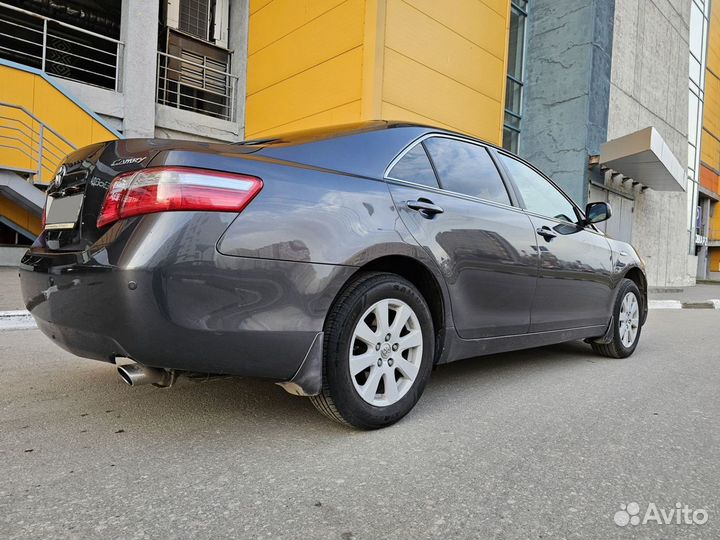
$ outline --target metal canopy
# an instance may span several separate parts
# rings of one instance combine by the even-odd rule
[[[686,181],[685,169],[676,158],[657,130],[651,126],[644,129],[607,142],[602,145],[599,161],[601,165],[618,172],[654,190],[661,191],[673,191],[680,192],[685,191]]]

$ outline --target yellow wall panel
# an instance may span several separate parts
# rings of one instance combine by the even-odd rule
[[[330,125],[343,124],[357,122],[360,115],[361,101],[358,100],[353,102],[343,105],[285,124],[276,127],[272,129],[254,134],[253,138],[263,138],[271,135],[321,127]]]
[[[12,146],[13,148],[0,147],[0,164],[10,168],[23,169],[35,169],[34,160],[25,153],[32,154],[33,143],[34,139],[32,132],[35,127],[33,121],[20,111],[0,106],[0,115],[8,118],[0,120],[0,137],[6,138],[5,146]],[[0,101],[24,107],[29,110],[33,109],[34,95],[34,81],[35,75],[8,67],[0,66]]]
[[[98,122],[94,122],[92,125],[92,130],[89,144],[92,144],[116,139],[116,136],[106,128]]]
[[[272,0],[251,0],[250,2],[249,11],[251,15],[269,4]]]
[[[471,88],[499,102],[502,98],[503,84],[505,76],[503,60],[493,55],[402,0],[389,0],[387,11],[386,47]],[[502,20],[498,26],[502,28]],[[479,6],[478,0],[473,0]]]
[[[704,130],[703,133],[701,147],[701,161],[717,170],[717,165],[720,161],[720,143],[711,134]]]
[[[508,12],[509,8],[509,2],[506,0],[480,0],[486,5],[490,7],[494,11],[502,16],[506,16]]]
[[[37,235],[41,232],[41,223],[40,218],[34,215],[12,201],[0,195],[0,215],[8,219],[20,227]]]
[[[386,102],[450,126],[459,131],[464,132],[494,143],[501,142],[502,125],[499,121],[502,104],[460,83],[417,62],[388,49],[385,53],[383,98]]]
[[[0,95],[3,101],[32,109],[34,98],[34,80],[37,75],[5,66],[0,66],[0,81],[2,81],[2,85],[0,85]]]
[[[703,116],[703,128],[701,144],[701,161],[716,171],[720,170],[720,10],[714,8],[711,12],[708,49],[705,90],[705,98]]]
[[[257,134],[321,112],[359,100],[361,91],[362,47],[358,47],[341,55],[270,87],[247,98],[246,129],[247,138],[253,137]]]
[[[709,261],[709,271],[714,272],[720,272],[720,248],[710,248],[708,253]]]
[[[248,66],[248,81],[247,94],[251,95],[261,90],[317,65],[349,50],[362,45],[363,33],[364,0],[349,0],[324,13],[291,33],[284,36],[251,56]]]
[[[715,206],[713,215],[712,215],[710,224],[709,225],[710,233],[709,235],[711,240],[720,240],[720,207]]]
[[[715,134],[720,134],[720,81],[713,71],[708,70],[706,74],[705,101],[703,128],[708,131]]]
[[[501,143],[502,131],[510,0],[453,0],[449,2],[429,0],[252,0],[249,26],[248,93],[246,105],[246,135],[251,138],[306,127],[376,118],[411,120],[456,129],[495,143]]]
[[[96,121],[79,107],[73,103],[65,96],[38,76],[35,82],[35,91],[33,113],[65,138],[77,146],[89,143],[92,132],[92,124]]]
[[[500,59],[504,58],[507,39],[506,31],[509,1],[503,0],[497,2],[478,0],[452,0],[451,4],[435,0],[404,0],[409,4],[440,23],[453,32],[476,44]]]
[[[388,102],[383,102],[382,107],[382,117],[388,119],[401,120],[451,130],[457,130],[452,126],[441,123],[437,120],[424,116],[412,111],[400,107]]]
[[[343,0],[273,0],[253,12],[254,5],[257,0],[251,0],[250,29],[248,37],[248,54],[251,55],[261,49],[295,30],[343,2]]]

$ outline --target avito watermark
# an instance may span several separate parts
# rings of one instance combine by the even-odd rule
[[[634,526],[650,524],[667,525],[675,524],[680,525],[704,525],[710,517],[706,509],[692,509],[687,504],[677,503],[671,508],[660,508],[653,502],[649,503],[644,513],[642,513],[640,505],[636,502],[620,505],[620,510],[615,513],[613,518],[615,523],[619,526],[624,527],[628,525]]]

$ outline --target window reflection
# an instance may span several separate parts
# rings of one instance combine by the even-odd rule
[[[478,145],[457,140],[438,137],[434,137],[424,141],[429,154],[433,161],[443,189],[505,204],[511,204],[507,191],[494,163],[485,148]]]
[[[528,211],[544,216],[573,223],[577,222],[577,217],[574,207],[563,194],[558,191],[550,182],[530,168],[518,161],[507,156],[501,155],[501,160],[508,170],[523,199]]]
[[[433,187],[438,187],[437,179],[422,144],[418,144],[406,153],[390,171],[389,176],[396,179],[408,181]]]

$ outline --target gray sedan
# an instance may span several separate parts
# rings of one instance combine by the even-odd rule
[[[371,429],[390,425],[408,413],[419,399],[435,365],[471,357],[583,339],[598,353],[620,359],[634,353],[647,313],[646,280],[642,262],[631,245],[608,238],[594,226],[612,215],[607,203],[591,203],[583,211],[548,178],[517,156],[473,138],[431,127],[395,122],[371,122],[297,133],[231,145],[151,139],[130,139],[92,145],[69,155],[47,193],[43,232],[21,261],[23,299],[42,331],[60,346],[80,356],[113,363],[127,383],[170,386],[178,376],[235,375],[270,378],[292,393],[310,398],[320,411],[333,419],[358,428]]]

